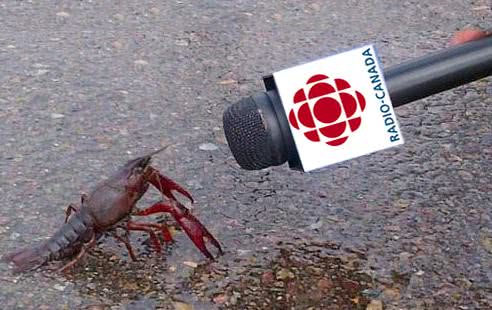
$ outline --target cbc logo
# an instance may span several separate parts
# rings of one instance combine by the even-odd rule
[[[334,78],[331,82],[326,75],[318,74],[311,77],[306,83],[306,87],[298,90],[293,97],[294,107],[289,114],[289,122],[296,129],[302,131],[305,137],[314,142],[318,142],[325,143],[332,146],[339,146],[346,142],[352,132],[354,132],[361,126],[361,115],[365,108],[366,102],[364,96],[358,91],[351,89],[351,85],[346,80]]]

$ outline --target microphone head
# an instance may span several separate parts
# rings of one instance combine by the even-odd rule
[[[227,108],[223,115],[223,126],[226,139],[233,155],[241,168],[248,170],[260,170],[272,166],[281,165],[287,161],[287,153],[284,146],[276,115],[269,98],[266,93],[260,93],[253,96],[241,99],[240,101]]]

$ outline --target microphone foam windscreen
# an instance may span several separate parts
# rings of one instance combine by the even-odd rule
[[[233,155],[238,163],[243,169],[250,170],[259,170],[270,166],[273,164],[270,144],[272,143],[268,127],[262,114],[261,110],[252,97],[247,97],[232,105],[227,108],[223,115],[223,126],[226,138]]]

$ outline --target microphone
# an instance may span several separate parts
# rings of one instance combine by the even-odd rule
[[[234,157],[241,168],[248,170],[259,170],[288,162],[289,168],[306,172],[345,160],[404,143],[391,107],[397,107],[492,75],[492,37],[485,38],[445,49],[390,68],[383,73],[373,46],[368,46],[332,56],[306,64],[280,71],[263,78],[266,90],[240,100],[226,109],[223,115],[223,126],[226,139]]]

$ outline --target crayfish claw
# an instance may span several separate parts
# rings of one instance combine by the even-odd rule
[[[177,222],[183,229],[194,244],[208,259],[213,259],[213,255],[207,250],[205,243],[205,238],[218,249],[219,255],[224,254],[219,243],[215,238],[195,216],[194,217],[187,208],[177,201],[161,202],[156,203],[150,207],[136,212],[136,216],[145,216],[157,213],[162,213],[162,212],[171,214]]]
[[[170,199],[177,200],[172,191],[176,191],[188,198],[193,204],[194,200],[190,193],[181,186],[169,178],[161,174],[159,171],[152,167],[147,167],[150,171],[149,176],[149,182],[157,189],[163,194]]]
[[[204,226],[192,215],[189,212],[186,217],[182,218],[179,222],[181,226],[195,245],[206,257],[210,259],[214,259],[213,255],[209,252],[205,244],[205,240],[207,240],[214,245],[218,249],[219,255],[223,254],[222,248],[218,242]]]

